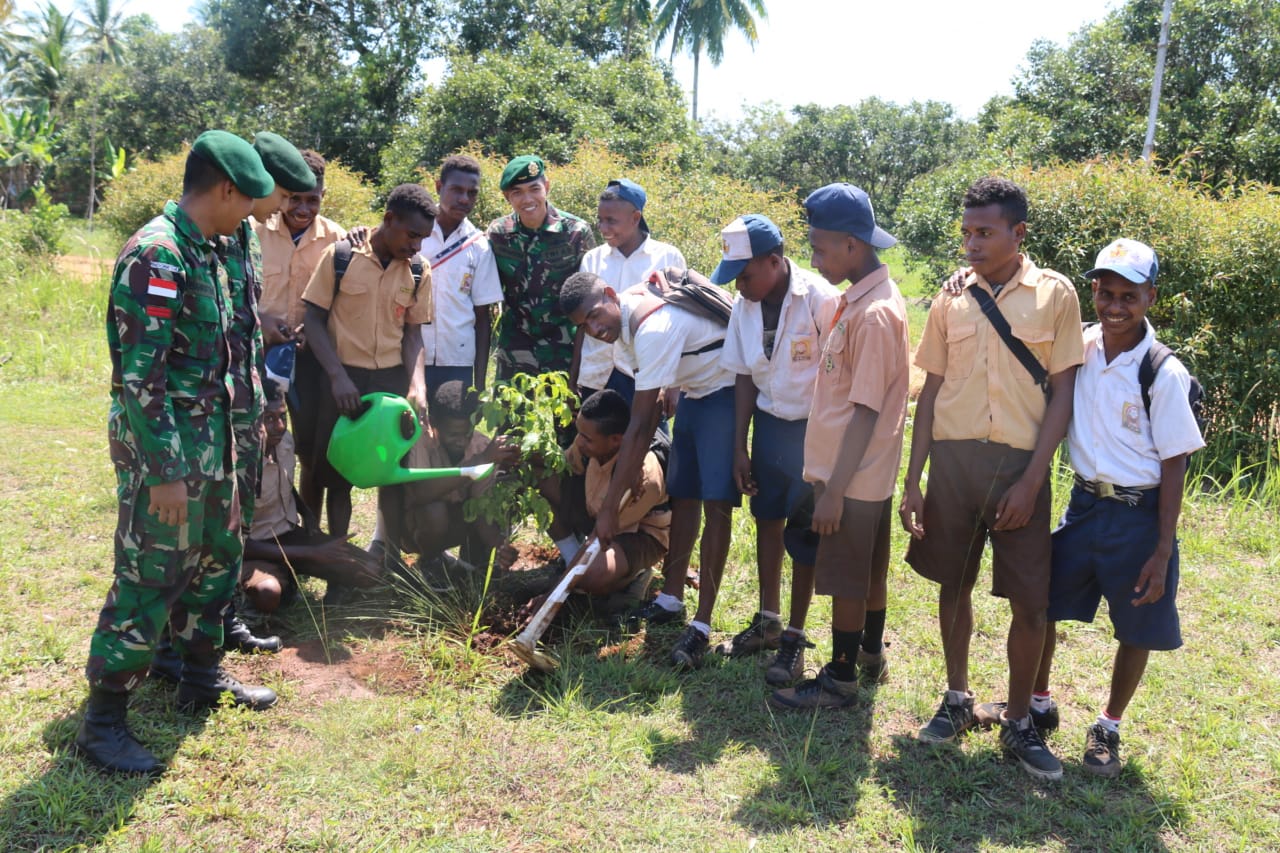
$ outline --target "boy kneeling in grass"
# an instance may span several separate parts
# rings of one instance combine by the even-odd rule
[[[1103,249],[1089,273],[1098,324],[1085,329],[1084,362],[1076,376],[1073,416],[1066,436],[1075,480],[1067,511],[1052,537],[1052,567],[1047,631],[1035,688],[1037,696],[1049,696],[1049,674],[1056,643],[1055,620],[1093,621],[1101,598],[1106,598],[1118,645],[1114,661],[1108,700],[1087,732],[1083,766],[1090,773],[1113,778],[1120,773],[1119,730],[1122,716],[1141,681],[1151,650],[1171,650],[1182,646],[1176,602],[1179,568],[1176,528],[1181,508],[1188,455],[1205,445],[1189,401],[1190,377],[1184,366],[1171,355],[1158,367],[1145,398],[1139,371],[1156,344],[1155,333],[1145,314],[1156,298],[1157,257],[1147,245],[1122,237]],[[996,718],[1003,702],[979,706],[974,716],[984,723]]]
[[[599,551],[575,586],[575,590],[602,597],[622,593],[627,600],[618,602],[619,607],[638,604],[647,591],[653,567],[664,559],[668,551],[671,516],[662,463],[651,449],[646,453],[629,498],[617,516],[617,532],[608,544]],[[570,476],[546,481],[539,487],[552,506],[559,522],[577,535],[591,535],[606,499],[632,412],[624,396],[611,388],[593,393],[584,402],[576,417],[577,437],[565,453]],[[572,563],[575,553],[565,554],[566,563]]]
[[[461,476],[406,483],[403,513],[387,517],[389,541],[395,548],[420,555],[428,583],[439,590],[449,588],[447,563],[457,564],[445,557],[445,550],[459,545],[461,562],[474,569],[487,567],[492,550],[502,544],[506,533],[483,519],[467,522],[463,510],[465,500],[480,495],[494,481],[492,476],[476,482]],[[475,428],[472,418],[478,406],[477,394],[456,378],[440,384],[430,396],[427,421],[417,442],[406,457],[409,468],[447,468],[475,466],[490,463],[509,468],[520,460],[520,448],[506,436],[488,437]]]

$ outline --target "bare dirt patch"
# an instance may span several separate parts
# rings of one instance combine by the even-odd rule
[[[406,638],[389,635],[383,639],[365,644],[356,649],[335,641],[312,640],[289,646],[276,655],[230,656],[228,661],[236,672],[252,672],[257,679],[279,679],[294,685],[298,699],[322,703],[335,699],[366,698],[379,694],[402,694],[420,690],[423,684],[422,671],[407,661],[405,654],[409,642]]]

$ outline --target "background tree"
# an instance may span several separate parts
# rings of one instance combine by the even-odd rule
[[[112,7],[110,0],[83,0],[80,9],[85,21],[84,30],[85,45],[83,49],[97,72],[91,79],[96,83],[101,83],[103,79],[101,73],[106,65],[117,66],[123,65],[125,56],[122,28],[123,13]],[[99,141],[99,116],[100,98],[92,97],[90,101],[91,113],[88,146],[89,153],[88,174],[87,220],[92,223],[97,200],[98,173],[97,160]]]
[[[692,117],[695,124],[698,120],[698,99],[699,65],[701,56],[704,52],[715,67],[723,60],[725,35],[735,29],[743,33],[752,48],[759,38],[753,12],[763,20],[767,15],[763,0],[658,0],[655,25],[659,45],[670,35],[671,41],[671,62],[680,51],[688,52],[693,57],[694,69],[692,92]]]
[[[624,52],[626,26],[622,15],[614,15],[613,7],[619,5],[619,0],[492,0],[484,3],[459,2],[450,16],[449,25],[453,33],[452,44],[456,50],[475,58],[489,51],[514,51],[536,38],[577,52],[583,58],[596,61]],[[628,6],[648,5],[646,0],[630,0]]]
[[[10,62],[12,69],[7,82],[17,100],[29,104],[43,100],[52,108],[56,109],[76,45],[78,28],[72,16],[62,13],[52,2],[48,2],[37,12],[26,15],[22,20],[24,31],[11,35]]]
[[[611,26],[621,31],[622,52],[625,58],[631,58],[637,54],[642,45],[649,42],[649,36],[654,22],[651,0],[609,0],[606,9],[606,17]]]

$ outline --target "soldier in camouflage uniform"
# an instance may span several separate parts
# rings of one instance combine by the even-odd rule
[[[275,186],[250,144],[221,130],[200,135],[188,156],[182,197],[128,240],[116,263],[108,308],[107,332],[113,369],[109,431],[111,457],[116,469],[119,510],[115,544],[115,577],[92,638],[86,675],[91,691],[75,745],[92,762],[114,772],[158,772],[163,765],[134,739],[125,723],[128,695],[145,677],[157,637],[167,621],[184,663],[177,698],[183,707],[216,704],[223,691],[231,692],[236,702],[260,709],[275,703],[275,694],[267,688],[247,688],[225,673],[219,665],[223,608],[237,579],[243,545],[230,409],[234,391],[228,335],[234,310],[222,248],[212,238],[233,233],[252,208],[253,198],[269,195]]]
[[[514,212],[493,222],[486,231],[495,256],[504,295],[504,308],[497,325],[497,378],[503,381],[518,373],[572,372],[575,326],[558,310],[559,292],[565,280],[579,269],[583,257],[595,244],[592,228],[578,217],[557,210],[546,201],[549,184],[542,159],[527,154],[509,161],[500,178],[500,188]]]

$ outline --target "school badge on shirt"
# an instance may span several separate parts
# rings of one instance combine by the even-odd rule
[[[791,358],[792,362],[807,362],[811,360],[811,344],[810,339],[793,340],[791,343]]]
[[[1132,402],[1125,402],[1122,408],[1122,426],[1126,429],[1138,434],[1142,433],[1140,416],[1141,408],[1139,404]]]

